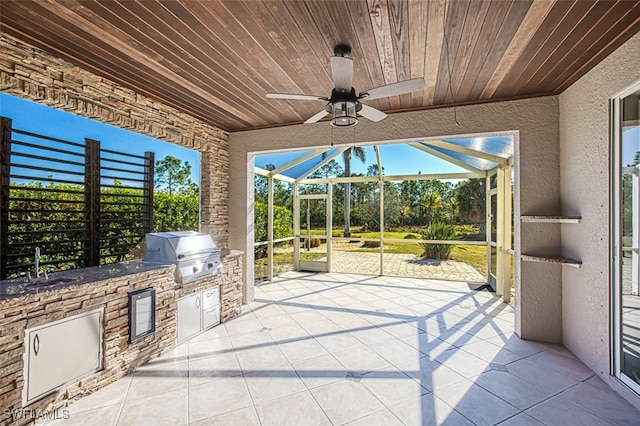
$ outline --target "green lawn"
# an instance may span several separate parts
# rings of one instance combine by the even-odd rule
[[[451,254],[451,259],[472,265],[479,272],[484,276],[486,273],[486,246],[455,246]]]
[[[486,247],[473,245],[456,245],[452,251],[451,256],[451,260],[468,263],[477,269],[482,275],[486,275]],[[420,244],[408,239],[406,243],[385,243],[385,253],[408,254],[413,254],[419,257],[424,252],[423,248]],[[363,247],[364,243],[351,243],[347,245],[341,245],[339,250],[343,251],[364,252],[379,252],[379,247]],[[361,232],[361,227],[352,227],[352,238],[365,238],[380,239],[380,232]],[[420,239],[420,234],[403,231],[385,231],[384,237],[390,239],[404,239],[407,234],[411,234]],[[343,230],[339,229],[335,229],[331,232],[333,237],[343,237]],[[311,229],[311,235],[321,235],[325,234],[325,230]]]

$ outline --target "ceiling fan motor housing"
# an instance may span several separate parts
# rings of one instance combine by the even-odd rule
[[[348,57],[351,53],[351,48],[349,45],[342,43],[338,44],[334,47],[334,54],[335,56],[344,57]]]

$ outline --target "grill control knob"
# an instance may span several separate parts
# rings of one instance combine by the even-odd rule
[[[213,264],[212,263],[208,263],[207,265],[208,269],[212,269],[213,268]]]
[[[195,265],[193,268],[193,272],[196,273],[198,272],[198,269]]]

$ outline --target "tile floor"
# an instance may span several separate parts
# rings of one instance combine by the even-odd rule
[[[513,332],[513,308],[487,291],[470,291],[467,283],[358,275],[290,273],[256,288],[256,301],[246,308],[244,314],[206,332],[124,378],[70,406],[71,418],[52,423],[58,425],[362,425],[541,425],[571,425],[640,424],[640,413],[611,390],[565,348],[520,340]]]

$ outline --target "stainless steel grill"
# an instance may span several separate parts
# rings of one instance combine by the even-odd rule
[[[146,234],[146,248],[144,261],[165,264],[169,263],[176,264],[175,277],[176,282],[182,284],[191,282],[201,278],[215,274],[222,266],[220,251],[209,234],[192,231],[152,233]]]

